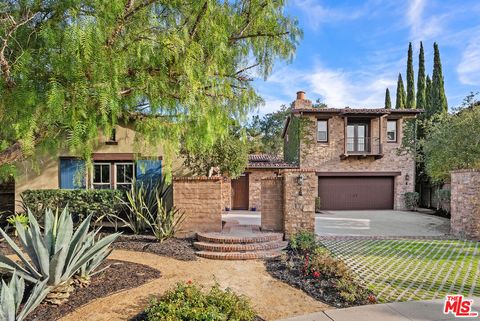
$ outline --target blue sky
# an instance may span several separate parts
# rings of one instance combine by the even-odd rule
[[[281,104],[288,104],[294,99],[296,90],[306,90],[308,98],[313,101],[319,98],[331,107],[383,107],[384,103],[385,87],[390,89],[393,104],[395,104],[396,81],[399,72],[405,77],[408,42],[412,42],[414,46],[414,68],[416,73],[418,69],[418,58],[419,42],[423,40],[427,72],[431,75],[433,58],[433,41],[439,44],[444,75],[446,92],[450,108],[459,105],[464,97],[471,91],[480,91],[480,0],[453,1],[447,0],[374,0],[360,1],[322,0],[290,0],[286,13],[297,18],[305,34],[297,50],[296,56],[291,64],[277,63],[268,81],[256,80],[254,85],[265,100],[265,105],[259,108],[258,113],[263,114],[277,110]]]

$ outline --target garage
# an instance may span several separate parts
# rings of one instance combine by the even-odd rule
[[[326,210],[360,210],[383,209],[393,209],[394,203],[393,195],[394,195],[394,176],[342,176],[324,177],[320,176],[318,184],[318,193],[321,203],[321,209]]]

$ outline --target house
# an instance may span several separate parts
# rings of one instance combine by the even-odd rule
[[[300,91],[292,105],[292,111],[286,122],[283,133],[284,143],[284,157],[286,162],[297,164],[301,168],[310,168],[315,170],[318,177],[318,193],[321,203],[321,208],[327,210],[401,209],[405,209],[404,196],[405,192],[413,192],[415,187],[415,162],[411,154],[399,151],[407,120],[416,118],[423,110],[411,109],[388,109],[318,108],[313,108],[311,101],[305,98],[305,93]]]
[[[20,195],[24,190],[33,189],[129,189],[135,177],[139,179],[149,176],[162,176],[162,168],[163,152],[161,147],[141,148],[134,142],[136,133],[130,125],[117,125],[110,138],[100,134],[98,145],[92,155],[92,164],[87,168],[84,160],[67,152],[60,152],[53,156],[47,156],[35,161],[34,167],[30,160],[18,164],[18,174],[12,182],[0,185],[1,202],[6,209],[12,210],[13,203],[18,211],[20,207]],[[173,163],[173,171],[178,170],[182,166]]]

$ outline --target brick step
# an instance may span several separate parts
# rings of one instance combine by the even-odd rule
[[[215,252],[241,252],[264,251],[276,249],[282,249],[287,246],[288,242],[280,241],[272,241],[270,242],[254,243],[240,244],[232,243],[228,244],[222,243],[198,242],[194,242],[194,247],[198,250],[202,251]]]
[[[195,254],[203,258],[211,259],[216,260],[242,260],[265,259],[274,258],[281,255],[282,251],[277,249],[275,250],[264,251],[244,252],[219,252],[199,251]]]
[[[197,238],[199,242],[213,243],[220,244],[233,244],[231,243],[239,244],[258,243],[262,243],[276,241],[283,241],[283,233],[263,232],[259,233],[253,233],[259,235],[250,235],[246,236],[230,234],[218,233],[197,233]]]

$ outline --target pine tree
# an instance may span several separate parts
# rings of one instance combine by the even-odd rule
[[[432,112],[435,113],[444,113],[448,112],[448,106],[445,93],[444,84],[444,80],[442,70],[439,48],[437,43],[434,43],[434,62],[432,80],[431,96]]]
[[[396,104],[395,108],[398,109],[404,109],[405,107],[405,92],[402,77],[400,72],[399,74],[397,84],[396,100]]]
[[[391,100],[390,95],[389,88],[386,89],[385,98],[385,109],[391,109]]]
[[[432,99],[432,94],[431,96],[432,88],[432,83],[431,79],[429,75],[427,75],[426,80],[425,100],[425,104],[426,116],[428,117],[432,115],[433,114]]]
[[[423,44],[424,43],[420,42],[419,63],[418,75],[417,82],[417,90],[416,107],[420,109],[426,109],[426,99],[425,66],[424,51]]]
[[[415,98],[415,82],[414,78],[413,57],[413,53],[412,44],[410,41],[408,51],[407,66],[407,70],[406,74],[407,78],[406,80],[407,82],[406,86],[407,90],[406,101],[405,107],[408,108],[414,109],[416,105]]]

